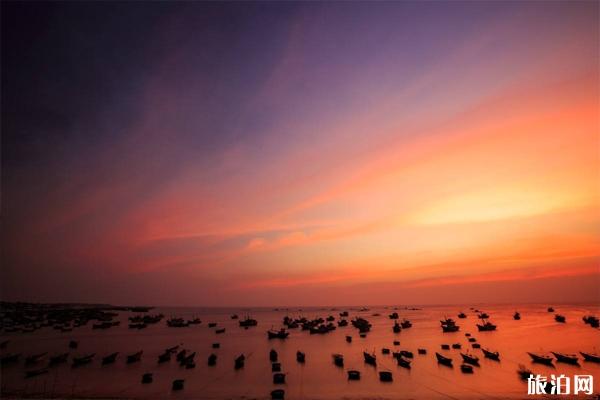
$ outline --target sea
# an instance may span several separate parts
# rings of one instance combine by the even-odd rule
[[[578,366],[556,362],[551,366],[533,363],[527,352],[551,355],[550,351],[576,354],[581,358],[579,351],[600,354],[600,330],[584,323],[582,317],[589,314],[600,315],[600,305],[582,305],[552,304],[556,313],[548,312],[548,304],[526,304],[520,305],[404,306],[255,308],[189,308],[155,307],[150,314],[165,314],[165,320],[141,330],[128,328],[128,318],[139,313],[119,312],[120,325],[106,330],[92,329],[92,323],[65,333],[47,327],[32,333],[1,333],[1,340],[9,340],[8,348],[1,351],[26,355],[47,352],[51,355],[66,352],[73,356],[96,353],[93,363],[74,369],[69,363],[50,368],[48,373],[26,379],[24,362],[2,367],[0,378],[3,398],[178,399],[270,399],[272,390],[284,389],[285,399],[492,399],[573,398],[575,376],[592,376],[594,397],[600,392],[600,364],[580,360]],[[354,326],[339,327],[327,334],[311,334],[300,329],[291,329],[288,339],[267,339],[267,330],[281,328],[284,316],[312,318],[334,316],[337,322],[342,311],[348,311],[350,320],[356,317],[366,318],[372,325],[371,331],[362,339]],[[528,382],[517,375],[519,364],[549,380],[563,375],[571,381],[569,394],[559,395],[528,394]],[[174,360],[159,365],[157,358],[165,349],[176,345],[196,353],[196,367],[192,369],[182,367]],[[399,366],[391,354],[382,354],[383,347],[393,351],[407,350],[414,353],[410,370]],[[269,352],[273,349],[277,351],[282,373],[286,373],[285,384],[274,384]],[[471,375],[461,372],[461,352],[477,355],[481,360]],[[165,322],[169,317],[200,318],[203,323],[182,328],[168,328]],[[480,322],[474,309],[486,312],[497,327],[495,331],[479,332],[475,324]],[[388,317],[393,311],[412,322],[412,327],[397,333],[392,332],[393,320]],[[452,317],[461,328],[457,333],[442,333],[439,320]],[[500,362],[484,358],[481,349],[473,348],[467,333],[482,347],[500,353]],[[258,326],[242,329],[237,320],[231,319],[232,313],[241,317],[250,316],[258,321]],[[101,357],[119,351],[117,363],[101,366]],[[126,364],[126,355],[143,350],[141,362]],[[453,368],[437,363],[435,352],[453,359]],[[366,364],[363,355],[364,351],[377,354],[377,367]],[[234,359],[243,353],[246,357],[244,368],[234,369]],[[344,367],[335,366],[331,357],[335,352],[344,356]],[[379,371],[392,372],[393,382],[380,382]],[[347,370],[361,371],[361,380],[348,380]],[[183,390],[171,390],[174,379],[185,379]],[[153,373],[153,383],[140,383],[143,373]],[[461,344],[462,349],[441,350],[441,344]],[[218,355],[216,365],[210,367],[206,361],[211,353]],[[305,352],[305,363],[296,362],[296,351]],[[555,322],[554,313],[566,316],[566,323]],[[68,349],[71,339],[79,342],[78,349]],[[520,311],[521,320],[513,320],[514,311]],[[468,315],[464,320],[456,317],[461,311]],[[418,348],[426,349],[428,354],[417,354]],[[222,335],[214,332],[220,328],[226,328]],[[210,322],[218,324],[213,328],[207,327]],[[580,392],[577,397],[592,397]],[[212,348],[213,343],[219,343],[219,349]],[[353,336],[350,343],[346,341],[346,336]]]

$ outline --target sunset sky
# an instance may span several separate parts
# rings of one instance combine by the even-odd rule
[[[600,301],[600,255],[599,2],[534,2],[162,3],[2,3],[2,300],[103,302],[119,304],[216,305],[432,304],[518,301],[537,302]]]

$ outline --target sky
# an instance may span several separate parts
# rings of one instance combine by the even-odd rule
[[[6,300],[165,305],[245,306],[494,303],[517,302],[600,302],[600,109],[599,4],[593,1],[492,2],[61,2],[2,2],[2,224],[1,299]]]

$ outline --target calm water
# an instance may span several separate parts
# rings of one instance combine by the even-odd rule
[[[2,390],[4,395],[58,397],[239,399],[267,399],[274,388],[284,388],[287,399],[341,399],[527,398],[527,385],[517,377],[516,371],[520,363],[540,374],[594,375],[594,393],[600,391],[600,365],[581,361],[578,367],[555,362],[556,368],[531,363],[526,351],[576,353],[580,351],[600,353],[600,331],[584,324],[581,319],[584,314],[600,314],[599,306],[554,306],[557,312],[566,316],[567,324],[556,323],[544,305],[504,306],[476,306],[489,314],[499,330],[492,332],[478,332],[475,323],[479,321],[469,307],[424,307],[420,310],[397,310],[400,316],[411,320],[414,326],[397,334],[392,332],[392,321],[388,317],[393,307],[370,307],[369,311],[360,312],[357,308],[312,308],[279,310],[261,309],[156,308],[151,313],[163,313],[167,316],[200,317],[203,324],[186,328],[167,328],[164,320],[143,330],[129,330],[127,319],[132,313],[120,312],[121,326],[105,330],[93,330],[91,323],[66,334],[46,328],[31,334],[2,335],[2,339],[11,339],[7,352],[37,353],[47,351],[51,354],[68,351],[68,340],[79,339],[79,348],[71,354],[98,353],[93,363],[76,369],[63,365],[50,369],[51,373],[24,380],[24,363],[2,368]],[[349,310],[350,317],[363,316],[374,325],[364,340],[352,326],[342,327],[326,335],[310,335],[308,331],[292,330],[288,340],[267,340],[266,330],[280,327],[284,315],[314,317],[338,316],[341,310]],[[459,350],[440,350],[440,344],[462,343],[464,351],[471,348],[465,335],[469,331],[482,346],[501,352],[501,362],[485,359],[478,348],[470,351],[480,357],[480,367],[471,375],[461,374]],[[157,357],[166,348],[179,344],[197,353],[195,370],[182,368],[174,359],[169,363],[157,365]],[[415,354],[410,371],[399,367],[391,355],[381,355],[381,347],[397,350],[412,350]],[[273,385],[269,357],[272,348],[278,351],[283,373],[287,373],[285,385]],[[248,311],[259,322],[258,326],[244,331],[229,315],[236,313],[242,316]],[[462,328],[457,333],[442,333],[439,322],[444,316],[453,317]],[[121,352],[116,364],[101,367],[100,357],[116,351]],[[362,354],[364,350],[377,352],[377,368],[364,364]],[[454,359],[454,369],[437,364],[435,350]],[[127,365],[123,356],[141,350],[145,351],[141,362]],[[233,359],[242,352],[246,355],[245,368],[234,371]],[[339,368],[332,364],[331,353],[343,353],[346,367]],[[178,378],[185,378],[185,389],[178,392],[171,392],[171,381]],[[394,380],[390,383],[379,382],[378,370],[391,370]],[[361,381],[347,381],[347,369],[356,369],[362,372]],[[139,382],[144,372],[154,372],[154,382],[145,386]],[[217,366],[207,367],[206,359],[213,352],[218,355]],[[215,321],[227,331],[218,335],[207,325]],[[306,364],[296,363],[296,350],[306,352]],[[521,311],[522,319],[516,322],[512,317],[515,310]],[[462,310],[468,315],[468,319],[457,319],[457,313]],[[427,348],[428,355],[417,355],[417,348]],[[211,349],[212,342],[220,342],[221,349]],[[353,343],[345,342],[345,335],[353,335]],[[400,346],[393,346],[393,340],[400,340]]]

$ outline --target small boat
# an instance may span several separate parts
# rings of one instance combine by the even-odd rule
[[[344,359],[342,354],[337,354],[337,353],[332,355],[333,360],[335,365],[339,367],[343,367],[344,365]]]
[[[455,332],[459,331],[460,327],[457,325],[442,325],[442,330],[444,333],[448,333]]]
[[[179,363],[180,362],[185,358],[187,354],[187,350],[183,349],[177,354],[176,359]]]
[[[396,333],[400,333],[402,328],[401,327],[401,326],[396,320],[393,326],[393,332]]]
[[[403,319],[402,323],[401,321],[401,326],[403,329],[407,329],[412,327],[412,323],[408,320],[407,319]]]
[[[208,327],[211,328],[216,327],[217,325],[217,323],[215,322],[210,322],[209,324],[208,322]]]
[[[458,318],[462,319],[467,318],[467,316],[464,312],[460,312],[458,315]]]
[[[278,352],[273,349],[271,349],[269,353],[269,358],[271,362],[276,362],[278,359]]]
[[[382,348],[382,354],[390,354],[390,349],[388,348]]]
[[[273,384],[285,384],[285,376],[287,376],[283,373],[279,372],[274,374],[273,375]]]
[[[580,353],[583,357],[585,361],[591,362],[600,363],[600,355],[591,353],[580,352]]]
[[[394,312],[388,316],[390,317],[388,318],[393,319],[398,319],[399,317],[398,313],[396,312]]]
[[[272,366],[272,372],[280,372],[281,370],[281,363],[277,362],[276,363],[272,363],[271,368]]]
[[[436,356],[438,363],[448,366],[452,367],[452,359],[444,356],[436,352]]]
[[[47,354],[47,352],[43,352],[45,353],[41,353],[28,356],[25,359],[25,364],[26,366],[35,364],[42,360]]]
[[[448,350],[450,349],[450,345],[446,344],[442,344],[441,347],[442,350]]]
[[[562,315],[558,314],[556,314],[555,317],[555,321],[561,323],[565,323],[566,321],[566,317]]]
[[[423,348],[419,348],[418,350],[418,354],[423,355],[427,354],[427,350]]]
[[[44,374],[48,373],[48,368],[41,368],[39,369],[26,371],[25,374],[25,378],[30,378]]]
[[[405,350],[401,350],[400,353],[401,356],[408,358],[414,358],[414,354],[410,351]]]
[[[494,352],[483,348],[481,349],[484,354],[485,357],[494,360],[499,361],[499,352]]]
[[[400,366],[409,369],[411,368],[411,361],[406,359],[401,356],[397,357],[396,356],[398,366]]]
[[[391,382],[393,381],[393,377],[391,372],[387,371],[379,371],[379,377],[380,381],[385,382]]]
[[[352,341],[352,336],[346,336],[346,342],[351,343]]]
[[[208,358],[208,364],[209,366],[213,366],[216,365],[217,357],[217,355],[213,353]]]
[[[297,362],[302,363],[306,362],[305,361],[305,353],[298,351],[297,350],[296,356]]]
[[[360,380],[360,371],[354,370],[348,370],[347,372],[348,376],[348,380]]]
[[[600,323],[600,319],[598,317],[591,315],[587,315],[582,318],[584,323],[596,328],[599,327]]]
[[[477,339],[473,337],[470,337],[468,340],[468,342],[472,343],[477,342]]]
[[[482,313],[478,314],[478,318],[482,319],[486,319],[489,318],[489,314],[488,314],[484,312],[480,312]]]
[[[176,353],[180,346],[178,345],[177,345],[166,349],[165,348],[165,353],[169,353],[171,354]]]
[[[477,324],[477,327],[479,331],[492,331],[496,330],[497,326],[488,321],[485,321],[484,324]]]
[[[519,363],[519,368],[517,371],[517,372],[519,376],[522,380],[526,380],[530,378],[530,377],[534,375],[532,371],[526,368],[524,365],[520,364]]]
[[[64,353],[62,354],[61,354],[50,357],[49,364],[49,366],[53,366],[58,365],[64,363],[66,363],[69,355],[69,353]]]
[[[153,382],[153,374],[151,373],[144,373],[142,376],[142,380],[140,381],[144,384],[148,384]]]
[[[278,389],[271,391],[271,399],[274,400],[283,400],[285,397],[285,391],[282,389]]]
[[[245,358],[246,357],[242,354],[235,359],[234,366],[235,369],[240,369],[244,367]]]
[[[466,373],[473,373],[473,367],[471,365],[467,364],[461,364],[460,369],[461,367],[461,372]]]
[[[197,352],[193,352],[180,360],[180,366],[184,366],[189,369],[194,368],[195,368],[195,364],[194,360],[196,353]]]
[[[267,331],[268,339],[285,339],[289,336],[289,332],[288,332],[283,328],[282,328],[278,331],[273,331],[271,330]]]
[[[232,314],[230,318],[233,320],[238,319],[238,315],[236,314]]]
[[[225,333],[226,329],[227,328],[219,328],[221,329],[216,329],[215,332],[216,334],[220,334]]]
[[[478,343],[473,343],[472,346],[472,348],[479,348],[482,346]]]
[[[159,355],[158,359],[158,363],[162,363],[167,362],[171,360],[171,354],[170,352],[166,352],[160,355]]]
[[[74,357],[72,366],[75,367],[84,366],[82,365],[89,364],[95,356],[95,352],[91,354],[86,355],[79,357]]]
[[[110,364],[115,362],[117,357],[119,353],[117,352],[115,352],[102,358],[102,365],[105,365]]]
[[[172,390],[176,391],[178,390],[182,390],[184,387],[184,379],[177,379],[172,382]]]
[[[239,326],[247,328],[248,327],[257,326],[258,323],[257,320],[253,319],[249,317],[247,317],[243,320],[240,320],[239,322]]]
[[[578,357],[574,354],[567,354],[556,352],[551,352],[556,358],[558,362],[566,363],[576,365],[578,364]]]
[[[348,321],[345,319],[343,319],[338,321],[338,325],[339,327],[343,327],[348,326]]]
[[[394,340],[393,343],[394,346],[398,346],[400,345],[400,341],[396,340]]]
[[[479,365],[479,358],[475,356],[468,354],[462,353],[463,352],[460,353],[463,359],[464,363],[474,365]]]
[[[375,354],[371,354],[367,352],[363,352],[364,360],[364,362],[371,365],[376,366],[376,356]]]
[[[220,348],[220,343],[213,343],[212,346],[213,349],[217,349]]]
[[[78,342],[74,340],[71,340],[69,343],[69,348],[74,349],[76,349],[78,346]]]
[[[555,311],[553,307],[549,307],[546,309],[548,310],[546,311],[550,313]]]
[[[338,316],[343,317],[348,317],[349,315],[348,311],[344,311],[338,314],[340,315]]]
[[[462,347],[460,343],[455,343],[451,345],[452,349],[461,349],[461,347]]]
[[[521,317],[519,312],[515,312],[513,316],[513,319],[516,320],[520,320],[521,318]]]
[[[527,352],[531,358],[533,362],[548,365],[552,365],[553,361],[552,357],[544,355],[540,355],[533,353]]]
[[[126,361],[128,364],[140,361],[143,353],[143,351],[140,351],[133,354],[127,356],[127,360]]]

